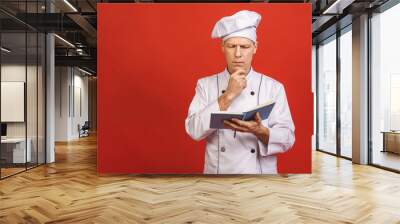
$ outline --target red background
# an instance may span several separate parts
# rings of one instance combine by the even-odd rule
[[[286,153],[278,156],[278,171],[284,173],[311,173],[311,140],[313,124],[313,100],[311,90],[311,4],[268,4],[264,3],[222,4],[157,4],[153,3],[135,4],[98,4],[98,173],[203,173],[205,142],[195,142],[185,132],[184,123],[190,103],[194,95],[196,82],[199,78],[217,73],[223,70],[225,66],[224,57],[220,49],[220,40],[211,39],[211,31],[216,21],[223,17],[243,9],[254,10],[262,15],[262,20],[257,30],[259,46],[253,62],[253,69],[276,79],[284,84],[296,130],[296,141],[294,147]]]

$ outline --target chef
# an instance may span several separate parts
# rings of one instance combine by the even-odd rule
[[[277,174],[277,154],[285,152],[291,148],[295,141],[294,126],[284,88],[281,83],[263,74],[256,72],[251,66],[253,57],[257,50],[257,40],[256,29],[261,19],[259,14],[252,11],[242,10],[233,15],[221,18],[215,25],[212,31],[212,38],[221,38],[221,48],[226,60],[226,69],[219,73],[199,79],[195,91],[195,95],[190,105],[188,115],[185,121],[186,131],[195,141],[206,140],[205,162],[204,169],[204,174]],[[269,101],[274,101],[275,105],[268,119],[262,121],[258,113],[253,121],[244,121],[233,119],[225,122],[226,129],[210,129],[210,113],[222,111],[229,111],[242,112]]]

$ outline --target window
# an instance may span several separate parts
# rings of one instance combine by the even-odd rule
[[[400,21],[400,4],[399,4],[379,14],[374,14],[371,20],[371,95],[370,103],[371,105],[371,131],[372,149],[371,158],[373,164],[397,170],[400,170],[400,99],[400,65],[399,61],[400,43],[400,31],[398,28],[398,21]]]
[[[352,158],[352,34],[351,25],[342,31],[340,38],[340,154],[345,157]]]
[[[318,87],[318,135],[317,140],[318,142],[317,149],[332,153],[336,153],[336,82],[336,36],[333,36],[318,46],[318,49]]]

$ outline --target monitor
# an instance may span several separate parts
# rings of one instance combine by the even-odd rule
[[[7,124],[5,123],[1,123],[1,136],[7,136]]]

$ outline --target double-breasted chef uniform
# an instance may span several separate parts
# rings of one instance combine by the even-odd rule
[[[276,154],[284,152],[291,148],[295,140],[294,127],[283,84],[269,77],[255,71],[251,68],[246,77],[247,81],[247,86],[232,102],[227,111],[242,112],[271,100],[276,103],[268,119],[262,121],[262,125],[269,128],[269,143],[264,145],[254,134],[238,132],[234,138],[234,131],[230,129],[210,129],[210,122],[211,113],[220,111],[218,97],[222,95],[227,88],[230,75],[227,70],[198,80],[194,97],[190,105],[188,115],[185,121],[186,132],[195,140],[206,140],[204,173],[209,174],[269,174],[277,173],[277,161]],[[221,18],[215,25],[211,34],[211,38],[220,38],[224,41],[233,37],[239,37],[246,38],[256,43],[257,39],[256,29],[261,19],[261,15],[253,11],[241,10],[233,15]]]
[[[294,130],[294,126],[285,92],[284,87],[281,83],[269,77],[255,71],[252,68],[247,75],[247,86],[241,93],[231,104],[227,111],[242,112],[271,100],[276,103],[268,119],[262,121],[262,125],[269,128],[270,133],[268,144],[264,144],[253,134],[249,133],[237,132],[234,138],[234,131],[230,129],[210,129],[210,119],[211,113],[220,111],[218,99],[227,88],[230,75],[226,69],[222,72],[198,80],[194,97],[190,105],[188,115],[185,121],[186,132],[196,141],[206,139],[206,143],[204,173],[209,174],[273,174],[277,173],[277,161],[276,154],[282,153],[291,148],[295,141]]]

